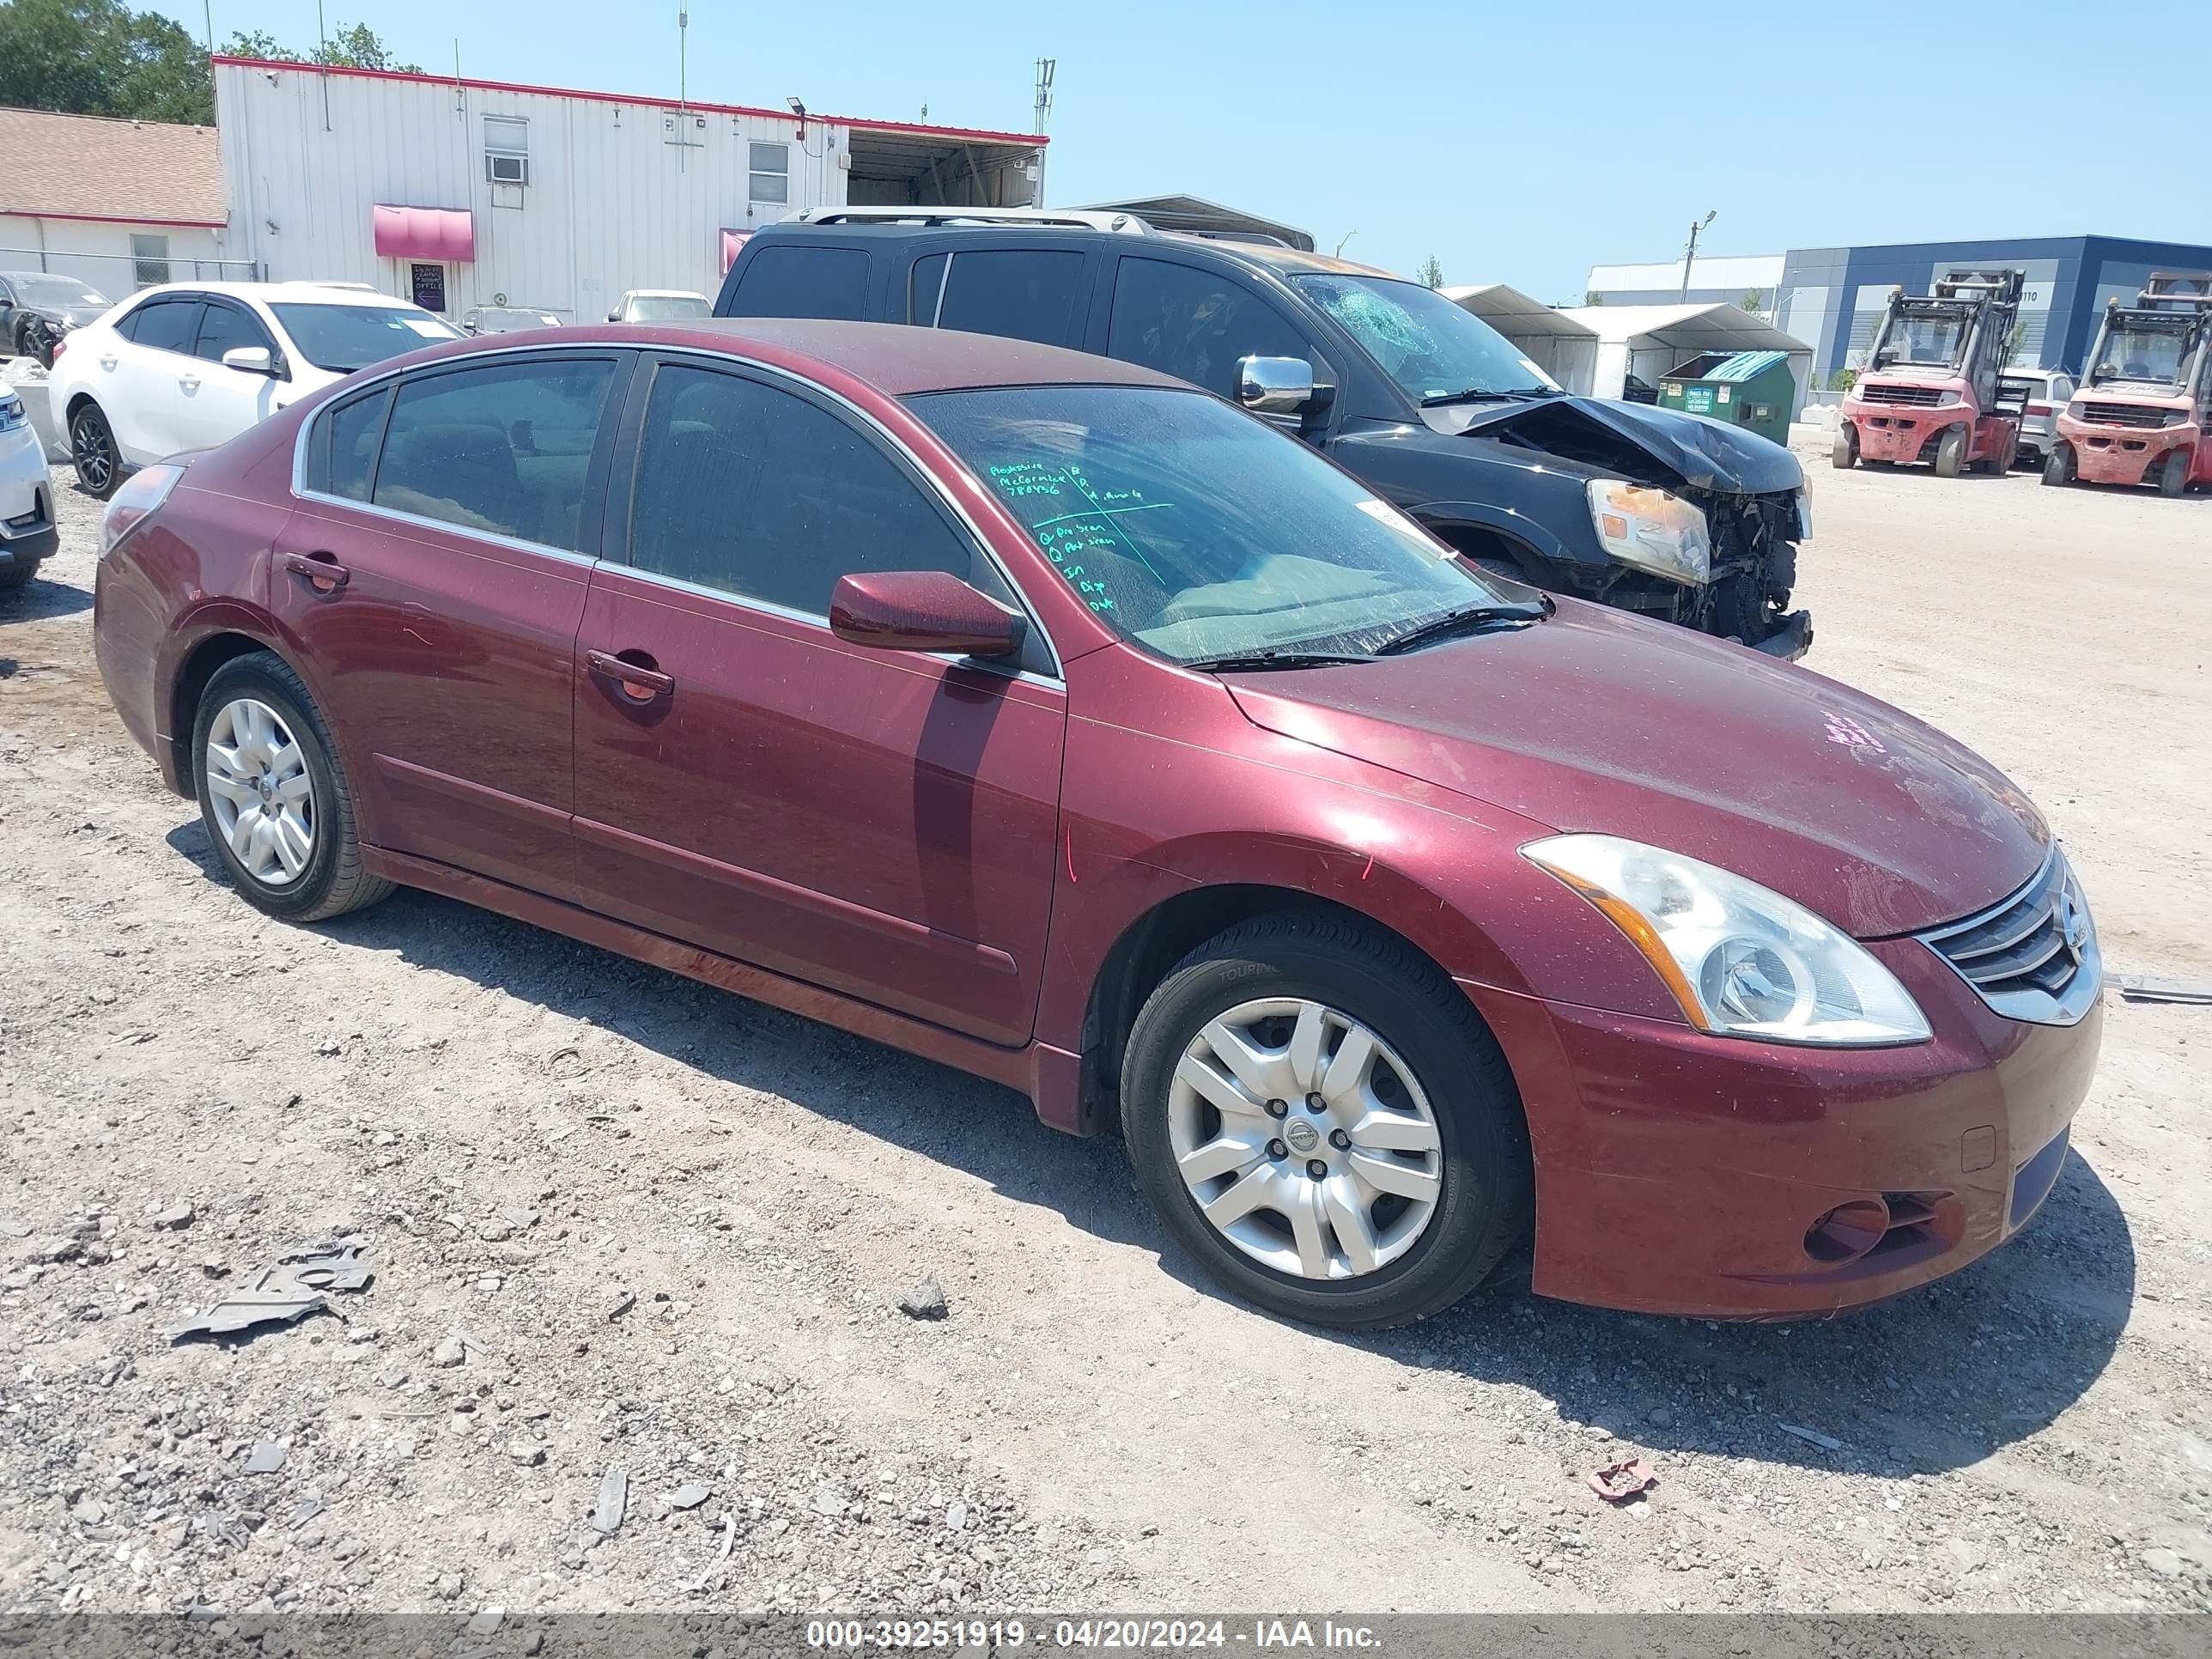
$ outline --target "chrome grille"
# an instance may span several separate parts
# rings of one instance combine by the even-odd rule
[[[2165,425],[2170,411],[2164,409],[2106,402],[2087,402],[2083,404],[2081,418],[2088,422],[2138,428],[2156,428]]]
[[[1866,384],[1859,388],[1863,399],[1873,403],[1933,407],[1939,404],[1943,393],[1937,388],[1877,383]]]
[[[1979,914],[1918,935],[1965,980],[1995,1012],[2011,1018],[2039,1024],[2071,1024],[2081,1019],[2095,1000],[2101,986],[2101,963],[2094,925],[2081,889],[2062,853],[2055,845],[2035,877],[2010,897]]]

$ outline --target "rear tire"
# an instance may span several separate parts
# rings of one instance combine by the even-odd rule
[[[111,496],[122,480],[123,466],[112,429],[98,404],[87,401],[70,419],[69,431],[73,465],[80,489],[96,499],[105,500]]]
[[[2168,453],[2160,467],[2157,478],[2157,487],[2161,496],[2168,498],[2179,497],[2186,491],[2191,456],[2188,449],[2175,449]]]
[[[37,563],[21,561],[12,561],[8,566],[0,567],[0,593],[10,593],[22,589],[33,580],[39,567]]]
[[[2074,456],[2070,446],[2063,442],[2054,446],[2045,464],[2042,475],[2042,484],[2050,487],[2065,487],[2074,481]]]
[[[1263,915],[1228,930],[1190,953],[1154,989],[1134,1021],[1123,1063],[1122,1120],[1128,1154],[1145,1196],[1177,1242],[1227,1289],[1275,1315],[1339,1330],[1378,1331],[1436,1314],[1472,1291],[1531,1231],[1534,1198],[1526,1124],[1516,1085],[1498,1045],[1459,987],[1401,941],[1353,920],[1316,910]],[[1283,1067],[1279,1115],[1263,1108],[1252,1085],[1237,1082],[1212,1032],[1246,1036],[1243,1065]],[[1262,1196],[1218,1224],[1206,1212],[1255,1176]],[[1329,1115],[1340,1100],[1369,1127],[1338,1139]],[[1197,1151],[1218,1154],[1205,1172],[1185,1177]],[[1298,1059],[1309,1008],[1317,1046]],[[1234,1110],[1219,1109],[1224,1079]],[[1381,1173],[1380,1197],[1364,1177]]]
[[[264,652],[237,658],[216,670],[202,695],[192,729],[192,776],[204,829],[234,887],[254,907],[282,919],[304,922],[325,920],[375,902],[390,894],[392,884],[368,872],[362,861],[349,787],[325,720],[296,672],[276,654]]]
[[[1841,423],[1832,447],[1832,465],[1838,470],[1849,470],[1856,465],[1859,458],[1857,434],[1854,425],[1847,421]]]
[[[1937,476],[1948,479],[1958,477],[1964,468],[1967,447],[1966,429],[1963,427],[1955,426],[1945,431],[1939,441],[1934,461],[1934,470]]]

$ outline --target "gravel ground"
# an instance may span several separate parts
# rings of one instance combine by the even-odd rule
[[[2112,1003],[2101,1073],[2054,1199],[2015,1244],[1933,1289],[1833,1323],[1756,1328],[1619,1316],[1492,1292],[1412,1331],[1349,1341],[1260,1319],[1205,1288],[1144,1214],[1115,1145],[1055,1137],[1008,1092],[465,907],[414,894],[327,927],[279,926],[228,893],[191,808],[166,793],[109,710],[89,651],[94,505],[64,487],[65,552],[28,592],[0,602],[0,1608],[427,1610],[668,1608],[2203,1609],[2212,1594],[2212,1194],[2200,1059],[2212,1012]],[[2047,809],[2084,874],[2114,971],[2205,977],[2212,502],[1820,467],[1804,591],[1820,626],[1812,665],[1936,720],[2006,767]],[[237,1344],[170,1341],[185,1320],[291,1251],[333,1235],[365,1243],[377,1277],[335,1310]],[[1581,1487],[1582,1471],[1634,1453],[1660,1472],[1649,1498],[1612,1510]],[[894,1305],[927,1273],[942,1283],[950,1317],[919,1321]],[[627,1505],[611,1536],[591,1523],[609,1469],[627,1474]]]

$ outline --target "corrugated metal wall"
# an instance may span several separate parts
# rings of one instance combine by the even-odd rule
[[[538,93],[219,64],[216,68],[219,134],[233,213],[232,252],[264,260],[271,280],[362,280],[398,295],[410,292],[407,263],[375,255],[371,210],[378,204],[471,210],[475,225],[476,260],[447,268],[447,313],[501,302],[554,310],[570,321],[601,317],[628,288],[686,288],[713,295],[720,283],[720,231],[757,228],[802,206],[843,204],[848,129],[810,118],[801,142],[794,118],[690,112]],[[485,177],[483,121],[488,115],[526,120],[531,180],[526,188],[491,185]],[[788,204],[750,201],[750,144],[787,146]]]

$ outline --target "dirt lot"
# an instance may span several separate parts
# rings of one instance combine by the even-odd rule
[[[67,550],[28,594],[0,602],[0,1607],[608,1608],[891,1607],[1534,1610],[2204,1607],[2212,1595],[2212,1188],[2203,1080],[2212,1010],[2112,1005],[2102,1070],[2056,1197],[2016,1244],[1929,1291],[1833,1324],[1749,1328],[1618,1316],[1491,1293],[1415,1330],[1350,1342],[1260,1319],[1198,1284],[1138,1205],[1117,1146],[1055,1137],[1009,1093],[459,905],[413,895],[325,928],[270,923],[226,891],[192,809],[167,794],[110,713],[90,657],[93,507],[66,489]],[[1819,618],[1813,665],[1934,719],[2003,765],[2047,810],[2082,871],[2115,972],[2212,975],[2206,826],[2212,803],[2212,504],[1820,466],[1802,592]],[[188,1315],[290,1249],[344,1231],[372,1246],[376,1283],[324,1317],[232,1347],[168,1341]],[[1577,1477],[1633,1449],[1661,1472],[1650,1501],[1607,1510]],[[628,1473],[627,1517],[611,1538],[587,1522],[609,1467]],[[933,1272],[951,1298],[949,1320],[912,1321],[892,1304]],[[247,1472],[261,1442],[285,1449],[281,1470]]]

